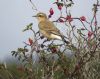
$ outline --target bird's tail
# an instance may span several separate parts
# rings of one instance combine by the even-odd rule
[[[51,38],[54,38],[64,41],[64,43],[69,44],[69,41],[66,41],[65,36],[61,34],[60,35],[53,33],[51,34]]]
[[[65,40],[65,38],[63,36],[62,39],[64,42],[64,43],[69,44],[69,41]]]
[[[62,41],[67,44],[71,43],[70,42],[66,40],[64,35],[61,35]]]

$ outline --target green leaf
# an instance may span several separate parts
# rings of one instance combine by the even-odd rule
[[[16,58],[18,54],[16,52],[15,56]]]
[[[23,31],[24,32],[28,30],[32,29],[32,27],[33,23],[31,23],[27,25]]]
[[[17,51],[11,51],[12,55],[13,56],[16,52]]]

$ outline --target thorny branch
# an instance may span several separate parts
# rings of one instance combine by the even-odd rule
[[[29,24],[24,31],[31,30],[34,36],[34,39],[31,40],[31,45],[24,42],[25,43],[25,47],[20,50],[14,51],[12,53],[16,55],[18,53],[18,54],[20,57],[20,53],[19,52],[23,52],[24,56],[24,61],[30,59],[31,57],[31,62],[29,63],[33,64],[32,61],[32,56],[34,52],[35,52],[41,56],[40,59],[40,63],[43,63],[43,71],[47,72],[48,73],[43,73],[43,77],[50,77],[54,75],[54,72],[58,71],[56,70],[63,72],[65,75],[66,76],[71,79],[71,78],[75,78],[76,74],[79,73],[86,64],[86,63],[90,62],[93,57],[94,57],[97,52],[96,52],[100,47],[100,28],[97,24],[97,15],[96,15],[99,4],[99,1],[97,0],[97,2],[98,3],[94,4],[93,12],[93,16],[90,22],[84,21],[83,21],[79,18],[77,18],[71,17],[71,13],[69,16],[68,14],[68,10],[69,4],[66,4],[66,3],[68,0],[61,0],[62,2],[63,3],[57,2],[57,5],[59,8],[58,3],[63,4],[63,8],[64,6],[66,9],[66,16],[70,17],[68,18],[64,17],[62,14],[62,10],[60,10],[61,13],[57,20],[52,22],[61,23],[62,21],[65,25],[66,26],[70,27],[65,29],[70,30],[66,32],[69,34],[64,35],[64,38],[69,40],[70,42],[70,44],[66,45],[67,44],[59,43],[59,44],[54,40],[44,40],[46,38],[42,37],[40,33],[39,32],[35,32],[32,27],[33,24]],[[64,54],[65,53],[69,50],[71,50],[72,54],[74,55],[75,59],[76,60],[74,65],[73,70],[68,69],[66,65],[67,59],[66,58]],[[49,65],[49,64],[46,58],[47,55],[51,55],[52,54],[57,54],[59,63],[58,61],[56,64],[54,59],[52,65]],[[73,21],[75,20],[79,20],[85,29],[76,29],[77,28],[76,26],[72,24],[72,20]],[[27,56],[26,52],[27,47],[30,47],[30,51],[28,51],[28,54],[30,54],[30,56]],[[85,22],[89,25],[91,29],[89,30],[87,26],[86,26],[84,22]],[[94,21],[96,22],[95,27],[95,29],[93,29],[93,25]],[[31,0],[30,0],[31,4],[35,7],[36,11],[37,9],[34,4],[33,4]],[[68,1],[71,1],[70,6],[73,4],[73,1],[71,0]],[[87,33],[85,34],[81,31],[85,30]],[[73,39],[76,43],[74,45],[73,41]],[[87,35],[90,31],[91,33]],[[78,33],[74,32],[77,31],[78,31]],[[68,66],[70,64],[68,63],[67,63]],[[40,42],[42,40],[44,41]],[[68,29],[70,28],[71,30]],[[63,47],[63,52],[62,50]],[[61,19],[63,20],[60,20]],[[74,29],[75,28],[75,31]],[[53,71],[50,71],[51,70]]]

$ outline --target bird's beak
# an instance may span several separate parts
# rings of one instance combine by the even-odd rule
[[[34,17],[38,17],[35,15],[31,16]]]

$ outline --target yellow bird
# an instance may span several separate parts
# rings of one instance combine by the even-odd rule
[[[62,40],[67,43],[69,42],[65,40],[63,35],[61,34],[59,30],[53,23],[54,22],[49,21],[49,19],[48,19],[46,14],[44,13],[40,13],[42,12],[38,13],[36,13],[38,14],[32,17],[36,17],[38,20],[39,24],[38,25],[40,33],[49,40],[54,39]]]

